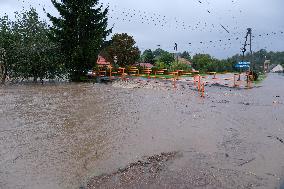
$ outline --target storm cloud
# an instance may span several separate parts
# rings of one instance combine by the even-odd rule
[[[178,43],[178,51],[188,51],[192,54],[199,53],[208,53],[219,58],[224,58],[240,52],[243,43],[247,28],[252,28],[254,38],[252,45],[254,51],[261,49],[277,51],[284,51],[284,21],[283,23],[284,13],[283,9],[284,5],[284,0],[249,0],[177,0],[173,1],[167,0],[146,0],[142,1],[126,0],[107,0],[101,2],[105,7],[109,5],[109,27],[113,27],[113,33],[128,33],[134,37],[140,50],[153,49],[160,47],[171,52],[174,52],[174,43]],[[50,0],[27,1],[9,0],[0,0],[0,13],[2,17],[5,13],[12,15],[14,11],[19,11],[23,6],[27,8],[31,5],[37,9],[42,19],[47,19],[43,7],[46,11],[58,16],[58,14],[51,4]]]

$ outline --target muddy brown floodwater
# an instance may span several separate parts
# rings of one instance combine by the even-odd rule
[[[178,84],[177,90],[172,90],[169,83],[164,83],[161,87],[134,88],[117,85],[91,84],[76,84],[16,85],[0,87],[0,189],[51,189],[106,188],[242,188],[274,189],[282,186],[284,174],[284,76],[275,74],[269,76],[260,86],[250,90],[244,90],[215,86],[206,86],[206,98],[201,98],[185,84]]]

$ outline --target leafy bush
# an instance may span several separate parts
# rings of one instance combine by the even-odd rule
[[[153,69],[155,70],[168,69],[169,67],[170,66],[161,61],[157,61],[155,64],[154,68]]]
[[[191,66],[187,64],[183,64],[185,63],[175,61],[170,67],[169,69],[170,71],[183,70],[187,72],[192,70]]]

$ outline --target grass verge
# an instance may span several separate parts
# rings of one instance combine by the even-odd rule
[[[259,75],[258,79],[255,81],[254,82],[255,85],[259,85],[260,84],[265,80],[267,76],[264,74],[260,74],[262,75]]]

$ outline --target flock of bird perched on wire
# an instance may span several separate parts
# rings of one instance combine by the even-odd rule
[[[194,24],[188,24],[184,21],[180,20],[176,17],[174,18],[156,13],[148,12],[144,10],[128,9],[119,10],[117,5],[112,5],[108,3],[102,6],[109,7],[109,19],[113,20],[114,22],[118,21],[127,22],[137,22],[141,24],[144,24],[167,29],[167,28],[172,27],[186,31],[196,31],[201,32],[207,29],[210,33],[214,29],[219,31],[219,33],[226,32],[223,35],[222,39],[218,39],[201,41],[196,41],[186,42],[190,46],[203,45],[203,48],[216,47],[222,45],[226,48],[223,49],[229,48],[232,44],[238,43],[240,46],[244,43],[245,31],[239,31],[237,26],[233,27],[234,31],[230,31],[229,27],[221,23],[216,24],[208,23],[203,21],[199,21]],[[260,40],[266,39],[273,36],[283,36],[283,31],[275,31],[264,33],[257,33],[255,30],[251,38],[256,38]],[[201,5],[203,5],[204,13],[206,13],[216,17],[218,13],[210,9],[210,2],[207,0],[198,0],[194,3]],[[235,0],[231,0],[232,5],[236,5],[237,1]],[[237,20],[237,16],[232,15],[232,20]],[[242,10],[238,10],[239,13],[242,13]]]
[[[135,22],[141,24],[162,28],[166,30],[170,28],[178,30],[182,30],[188,32],[206,32],[204,31],[210,32],[217,31],[223,36],[217,39],[198,41],[188,41],[183,44],[190,47],[195,46],[199,46],[198,50],[203,49],[207,49],[210,47],[221,47],[225,50],[236,44],[242,46],[244,41],[245,35],[245,31],[240,30],[237,25],[238,25],[238,16],[234,14],[227,16],[232,18],[232,23],[231,28],[227,25],[221,23],[221,18],[217,11],[211,5],[212,3],[207,0],[193,0],[193,6],[201,6],[200,8],[204,10],[204,14],[209,14],[211,18],[212,16],[220,20],[215,23],[211,23],[204,21],[205,19],[200,20],[194,22],[196,23],[187,24],[186,21],[182,20],[177,17],[172,18],[164,15],[143,10],[139,10],[126,8],[122,9],[118,6],[113,4],[107,3],[100,3],[104,8],[109,7],[109,13],[108,17],[113,23],[120,22],[133,23]],[[259,41],[267,40],[272,46],[272,42],[269,40],[273,37],[283,37],[284,31],[273,31],[261,33],[257,33],[257,31],[253,31],[252,38]],[[231,0],[227,2],[231,4],[231,9],[235,8],[239,5],[237,0]],[[241,15],[244,11],[240,7],[236,10]],[[163,48],[172,49],[172,45]],[[262,46],[265,50],[268,46]],[[21,0],[24,4],[26,0]],[[159,47],[162,45],[156,45]],[[231,10],[227,10],[230,12]]]

